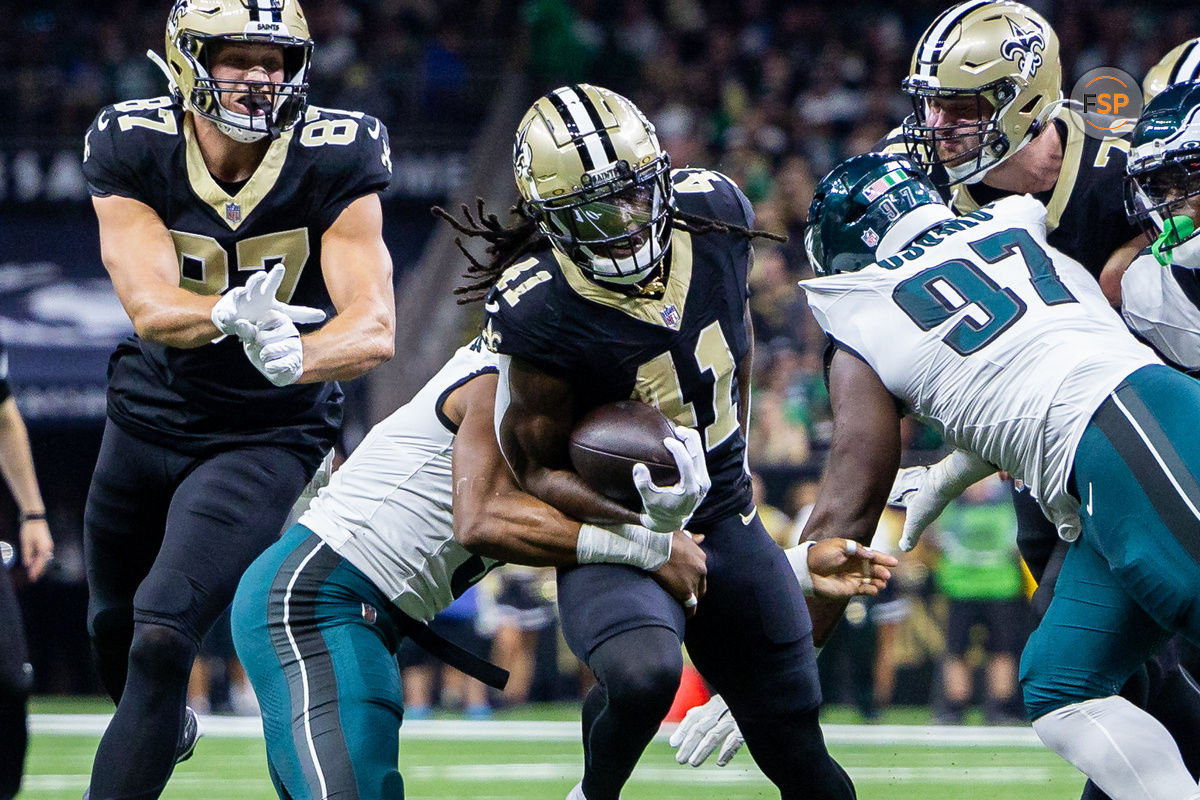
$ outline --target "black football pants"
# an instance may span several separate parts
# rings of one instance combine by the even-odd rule
[[[0,564],[0,800],[9,800],[15,796],[20,786],[27,744],[26,701],[32,687],[32,671],[28,662],[27,648],[20,611],[8,568]]]
[[[614,800],[671,705],[682,671],[681,639],[700,674],[725,698],[740,726],[751,755],[785,800],[848,800],[855,795],[850,779],[828,753],[817,721],[820,692],[807,605],[783,551],[770,538],[756,514],[744,520],[736,514],[711,524],[688,526],[693,532],[706,534],[702,547],[707,552],[707,594],[701,599],[697,614],[686,625],[682,608],[645,571],[620,565],[592,564],[559,571],[559,605],[564,634],[572,650],[596,673],[598,684],[585,702],[583,717],[585,758],[584,793],[590,800]]]
[[[289,448],[261,445],[236,447],[202,457],[185,454],[132,436],[108,421],[86,505],[84,540],[89,590],[88,627],[104,686],[119,705],[99,747],[92,776],[90,800],[129,800],[158,797],[173,769],[176,743],[183,724],[187,679],[202,637],[230,603],[242,573],[253,560],[278,538],[290,507],[317,467]]]

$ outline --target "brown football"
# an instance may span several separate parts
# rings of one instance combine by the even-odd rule
[[[633,510],[640,510],[643,504],[632,479],[632,467],[639,462],[646,464],[655,483],[661,486],[678,483],[679,477],[674,458],[663,444],[663,438],[674,436],[673,425],[656,407],[638,401],[628,400],[603,405],[591,410],[581,418],[570,436],[569,453],[572,466],[590,487],[606,497]]]

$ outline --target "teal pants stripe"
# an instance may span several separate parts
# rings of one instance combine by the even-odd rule
[[[1116,694],[1131,674],[1175,632],[1200,644],[1200,568],[1196,548],[1200,501],[1200,382],[1165,366],[1150,366],[1133,373],[1096,412],[1076,452],[1074,478],[1082,503],[1083,532],[1067,554],[1047,613],[1027,644],[1021,660],[1021,678],[1028,718],[1034,719],[1069,704]]]
[[[388,601],[365,576],[304,527],[296,524],[252,565],[241,581],[233,606],[234,643],[261,705],[270,774],[279,796],[285,800],[403,800],[403,782],[398,770],[399,730],[403,715],[400,675],[393,655],[401,637],[384,609]]]

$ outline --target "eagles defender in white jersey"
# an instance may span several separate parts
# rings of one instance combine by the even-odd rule
[[[601,562],[647,569],[681,603],[704,590],[705,554],[684,532],[658,534],[634,525],[584,526],[518,489],[502,458],[493,428],[498,359],[477,340],[459,350],[410,402],[375,427],[282,539],[250,566],[234,600],[234,641],[262,706],[269,770],[280,797],[358,796],[392,800],[403,797],[403,783],[398,769],[398,732],[403,713],[395,649],[405,635],[459,666],[485,678],[498,672],[482,661],[467,662],[444,642],[430,642],[424,624],[503,560],[545,567]],[[806,555],[818,590],[831,594],[875,593],[888,576],[889,557],[858,551],[877,564],[870,584],[858,577],[863,561],[846,557],[846,540],[832,540]]]
[[[824,483],[803,538],[816,541],[836,532],[867,541],[883,506],[899,456],[898,423],[902,413],[913,413],[943,430],[950,441],[1026,481],[1067,538],[1074,538],[1058,580],[1055,596],[1022,656],[1021,677],[1027,713],[1044,742],[1082,770],[1115,800],[1138,797],[1185,798],[1200,796],[1172,738],[1156,720],[1115,694],[1131,673],[1174,632],[1200,641],[1200,612],[1193,603],[1200,570],[1200,438],[1193,423],[1200,406],[1200,383],[1166,366],[1128,333],[1080,265],[1046,245],[1040,206],[1029,198],[1010,198],[955,220],[923,175],[902,159],[872,154],[844,162],[820,183],[810,212],[809,253],[818,277],[801,283],[833,345],[828,374],[837,428]]]
[[[1200,609],[1194,601],[1200,575],[1200,440],[1194,421],[1200,410],[1200,382],[1166,366],[1128,333],[1081,265],[1045,244],[1044,213],[1032,198],[1006,198],[961,218],[954,218],[926,177],[902,157],[872,154],[847,160],[822,180],[815,193],[805,242],[817,277],[802,283],[818,320],[829,336],[828,378],[835,419],[835,435],[818,499],[802,538],[808,542],[836,534],[867,542],[874,532],[900,459],[900,417],[909,412],[942,430],[951,442],[1028,482],[1071,543],[1050,605],[1022,655],[1021,680],[1027,714],[1043,742],[1083,771],[1113,799],[1200,797],[1174,740],[1161,723],[1116,694],[1128,677],[1175,632],[1200,642]],[[827,632],[845,604],[813,601],[815,639]]]

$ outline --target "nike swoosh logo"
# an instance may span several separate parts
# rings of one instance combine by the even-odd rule
[[[109,123],[109,121],[106,110],[100,117],[97,122],[97,129],[101,131],[105,130]]]
[[[374,129],[368,129],[368,132],[372,139],[378,139],[380,134],[381,128],[381,123],[377,118],[374,123]]]
[[[747,514],[738,514],[744,526],[749,526],[753,520],[757,513],[757,509],[754,505]]]
[[[1092,484],[1093,483],[1089,482],[1088,501],[1086,507],[1087,512],[1089,516],[1093,515],[1093,489]]]
[[[487,301],[484,305],[484,309],[486,313],[497,313],[500,309],[500,304],[496,301]]]

